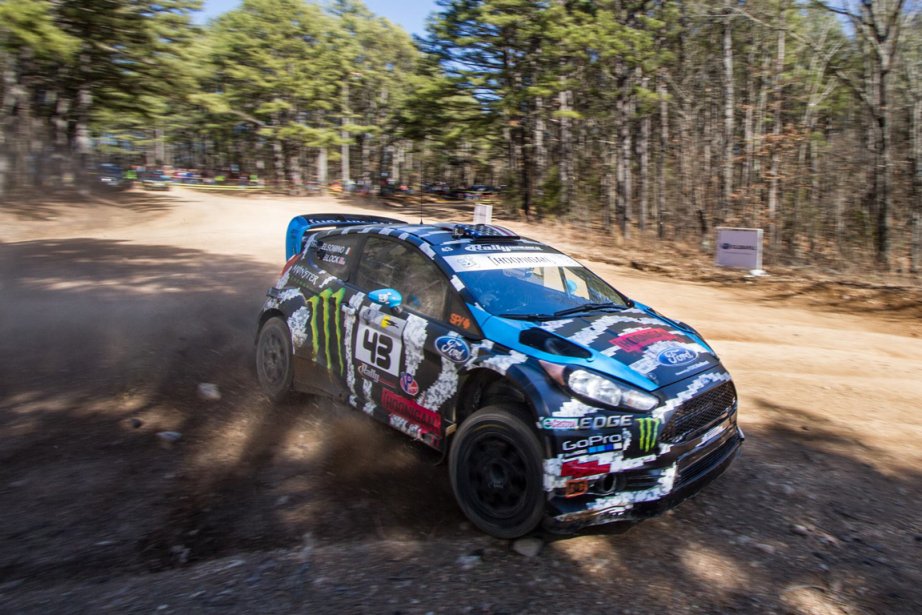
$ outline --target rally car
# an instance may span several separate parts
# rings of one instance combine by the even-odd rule
[[[542,525],[551,530],[568,531],[608,522],[637,521],[666,511],[722,473],[736,457],[744,437],[737,424],[737,394],[731,377],[713,350],[695,330],[625,296],[569,256],[498,226],[451,223],[411,224],[383,217],[324,214],[297,216],[287,227],[287,262],[259,315],[256,354],[257,378],[268,397],[279,402],[295,390],[335,397],[446,455],[452,488],[462,512],[480,529],[501,539],[522,536]]]

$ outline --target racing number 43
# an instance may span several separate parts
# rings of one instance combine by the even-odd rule
[[[371,363],[376,366],[386,371],[391,371],[391,354],[393,350],[393,338],[375,331],[369,328],[365,328],[363,338],[363,347],[368,351]]]
[[[355,344],[355,357],[360,361],[395,376],[399,373],[399,366],[402,347],[401,339],[363,324],[358,329]]]

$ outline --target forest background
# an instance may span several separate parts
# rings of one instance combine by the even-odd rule
[[[261,177],[272,188],[296,193],[313,184],[401,185],[502,186],[501,207],[599,230],[624,244],[707,243],[717,225],[764,228],[767,263],[870,269],[918,276],[922,265],[922,5],[912,0],[599,1],[593,0],[439,0],[424,35],[415,37],[370,11],[359,1],[250,0],[204,25],[193,23],[198,0],[0,0],[0,200],[89,186],[100,163],[188,168]]]

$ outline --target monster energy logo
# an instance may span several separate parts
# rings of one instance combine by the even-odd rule
[[[332,370],[331,338],[335,337],[335,341],[340,373],[344,372],[342,352],[341,325],[341,307],[346,288],[341,288],[335,293],[328,287],[318,295],[313,296],[306,301],[312,308],[310,322],[313,356],[315,361],[323,364]],[[324,334],[324,344],[322,350],[320,342],[320,330],[321,326]],[[333,327],[331,331],[331,312],[333,316]],[[317,322],[322,318],[322,323]]]
[[[660,431],[661,420],[657,418],[639,418],[634,421],[638,427],[639,435],[639,447],[642,452],[648,452],[653,449]]]

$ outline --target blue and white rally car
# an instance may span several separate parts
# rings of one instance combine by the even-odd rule
[[[498,226],[443,223],[416,225],[381,217],[323,214],[294,217],[287,230],[287,262],[259,316],[256,357],[259,382],[270,399],[281,401],[293,390],[333,396],[447,455],[451,484],[462,512],[480,529],[501,539],[522,536],[540,525],[562,532],[613,521],[634,521],[666,511],[722,473],[738,454],[744,436],[737,425],[737,395],[731,377],[711,348],[694,329],[627,298],[569,256]]]

